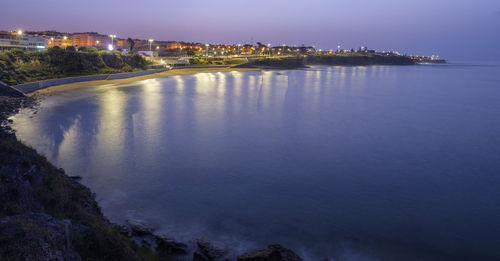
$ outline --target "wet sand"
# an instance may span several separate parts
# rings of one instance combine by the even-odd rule
[[[92,86],[111,85],[117,85],[126,84],[130,83],[149,79],[158,78],[181,75],[190,75],[198,73],[226,72],[231,71],[257,71],[261,69],[257,68],[245,68],[223,67],[218,67],[214,68],[189,68],[175,69],[158,73],[128,78],[127,79],[105,80],[92,81],[78,82],[67,84],[53,86],[33,92],[28,94],[28,96],[34,96],[50,94],[56,92],[66,91],[81,88]]]

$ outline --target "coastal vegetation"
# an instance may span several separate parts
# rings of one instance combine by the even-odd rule
[[[10,85],[14,85],[23,83],[56,78],[61,78],[73,76],[127,72],[146,69],[148,63],[141,55],[135,54],[123,54],[119,52],[99,51],[94,48],[80,48],[77,50],[71,46],[64,49],[57,47],[50,48],[44,52],[23,51],[18,49],[7,50],[0,53],[0,80]]]
[[[349,66],[370,65],[412,65],[417,64],[417,61],[408,56],[385,54],[353,53],[341,54],[327,55],[316,55],[308,56],[305,60],[306,64],[317,65],[345,65]]]
[[[271,57],[249,58],[247,63],[236,66],[243,68],[286,69],[297,69],[307,67],[307,65],[322,65],[345,66],[387,65],[414,65],[422,63],[445,63],[445,60],[434,60],[424,57],[415,57],[403,55],[373,53],[361,53],[351,52],[349,53],[321,54],[310,55],[304,56],[300,55],[296,56],[283,56]]]

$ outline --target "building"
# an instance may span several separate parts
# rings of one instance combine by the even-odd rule
[[[166,42],[164,46],[165,49],[170,50],[178,49],[182,48],[182,47],[181,43],[177,42]]]
[[[72,46],[73,45],[73,41],[72,34],[68,33],[64,33],[55,31],[24,31],[22,35],[38,37],[45,39],[47,43],[47,47],[54,47],[56,46],[64,48],[68,46]]]
[[[41,36],[41,37],[46,39],[48,48],[49,47],[53,47],[57,46],[62,48],[66,48],[68,46],[73,46],[73,39],[71,35],[59,35],[49,36],[43,35],[45,36]]]
[[[95,32],[88,32],[86,33],[74,33],[73,36],[73,44],[74,46],[85,47],[100,47],[104,48],[105,47],[109,44],[111,43],[110,39],[108,36],[99,34]]]
[[[9,32],[10,33],[0,33],[0,49],[10,49],[15,48],[31,50],[35,51],[47,49],[47,42],[44,38],[35,36],[25,35],[21,32],[17,33],[13,33]]]
[[[129,49],[129,45],[127,40],[123,39],[116,39],[114,43],[117,49],[123,49],[121,50]]]

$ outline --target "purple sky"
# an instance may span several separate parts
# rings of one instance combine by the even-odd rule
[[[106,34],[114,33],[121,37],[151,38],[165,40],[177,40],[222,43],[250,43],[251,38],[264,43],[298,45],[315,45],[319,48],[327,49],[334,48],[340,43],[342,47],[355,48],[363,45],[380,50],[397,50],[402,52],[428,55],[438,54],[442,57],[458,61],[463,60],[491,60],[500,61],[500,0],[309,0],[305,1],[285,0],[255,0],[251,1],[231,0],[175,0],[145,0],[141,1],[111,0],[60,1],[56,0],[1,0],[0,29],[13,29],[38,30],[51,29],[70,32],[83,31],[95,31]]]

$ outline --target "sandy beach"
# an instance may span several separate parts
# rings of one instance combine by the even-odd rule
[[[171,76],[186,75],[190,75],[198,73],[228,72],[229,71],[257,71],[261,69],[255,68],[245,68],[223,67],[217,67],[215,68],[191,68],[173,69],[168,71],[123,79],[109,80],[88,81],[82,82],[78,82],[67,84],[53,86],[33,92],[28,94],[28,96],[35,96],[48,94],[58,92],[72,90],[80,88],[84,88],[90,86],[110,85],[119,84],[125,84],[149,79],[167,77]]]

